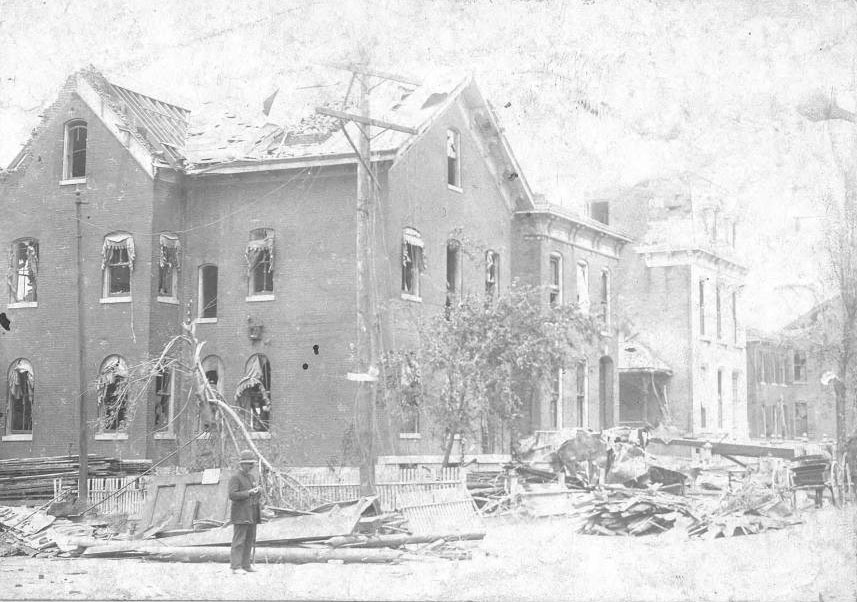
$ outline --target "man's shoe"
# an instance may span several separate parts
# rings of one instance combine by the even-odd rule
[[[232,572],[233,574],[242,575],[246,574],[247,572],[245,569],[241,568],[237,569],[232,569]]]
[[[255,568],[251,567],[247,567],[243,569],[246,572],[257,572],[257,570]]]

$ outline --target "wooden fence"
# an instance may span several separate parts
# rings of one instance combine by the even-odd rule
[[[101,503],[93,510],[99,514],[110,515],[125,514],[129,515],[137,513],[142,509],[145,496],[145,486],[142,479],[132,482],[138,477],[125,477],[95,478],[88,479],[89,493],[89,505]],[[77,489],[77,481],[72,479],[53,479],[54,497],[58,496],[63,487],[75,493]],[[113,495],[128,484],[131,484],[120,493]]]
[[[432,467],[400,468],[396,466],[379,466],[376,470],[376,490],[382,510],[387,511],[400,508],[401,504],[399,499],[402,494],[410,495],[450,488],[465,487],[465,472],[458,467]],[[344,467],[334,471],[324,468],[297,468],[287,469],[288,474],[294,477],[321,499],[328,501],[340,501],[354,499],[360,497],[360,488],[359,469],[352,467]]]

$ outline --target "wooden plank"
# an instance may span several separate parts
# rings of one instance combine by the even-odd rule
[[[399,125],[388,122],[351,113],[331,109],[324,107],[316,107],[315,111],[320,114],[348,121],[352,121],[376,127],[398,131],[413,135],[418,133],[418,130],[410,127]]]

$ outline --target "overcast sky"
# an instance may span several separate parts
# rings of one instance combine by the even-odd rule
[[[854,107],[857,42],[857,2],[846,0],[794,1],[727,0],[707,2],[630,0],[621,2],[558,0],[402,0],[358,1],[184,0],[180,2],[56,0],[0,0],[0,164],[10,161],[68,74],[91,63],[119,84],[202,112],[229,106],[237,112],[256,112],[273,88],[292,95],[298,87],[324,93],[343,76],[321,65],[328,61],[354,58],[358,41],[370,46],[375,68],[421,76],[434,69],[471,70],[497,110],[534,189],[575,210],[594,195],[650,179],[691,172],[723,188],[726,203],[743,219],[741,248],[751,272],[744,296],[748,324],[773,329],[823,293],[818,278],[816,199],[840,191],[835,159],[854,161],[851,124],[808,123],[795,108],[815,90],[834,95],[843,106]]]

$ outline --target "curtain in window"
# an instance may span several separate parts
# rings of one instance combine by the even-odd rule
[[[23,360],[19,360],[14,363],[9,372],[8,377],[9,390],[12,397],[20,399],[25,396],[31,400],[33,399],[34,385],[34,378],[32,368],[29,363]]]
[[[160,247],[159,266],[162,268],[180,269],[180,260],[181,243],[177,236],[172,234],[161,234],[159,243]]]
[[[268,271],[273,273],[274,267],[274,234],[272,230],[267,230],[264,238],[249,241],[245,250],[245,257],[249,274],[250,274],[259,263],[264,260],[266,253],[269,261]]]
[[[36,278],[38,274],[39,263],[37,243],[33,240],[19,241],[12,244],[7,280],[13,295],[16,299],[25,297],[27,293],[27,287],[31,290],[35,288]],[[20,294],[20,289],[25,289]]]
[[[127,252],[130,271],[133,271],[133,265],[135,257],[135,249],[132,235],[125,233],[117,233],[111,234],[105,237],[102,249],[102,270],[106,267],[110,259],[111,255],[115,252],[123,250]]]

